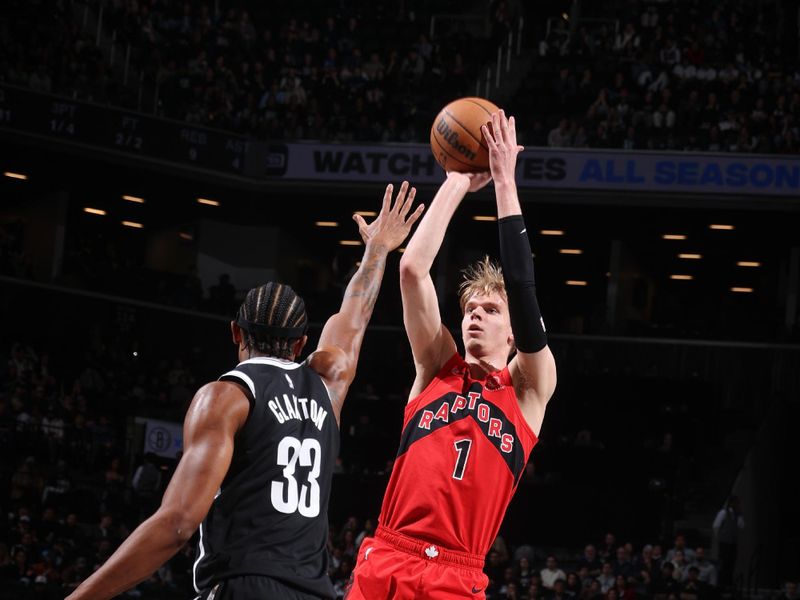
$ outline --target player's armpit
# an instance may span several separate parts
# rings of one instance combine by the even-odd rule
[[[330,396],[335,418],[339,422],[344,399],[355,376],[357,357],[353,357],[342,349],[338,347],[327,344],[320,345],[316,351],[309,356],[308,361],[309,366],[322,377]]]

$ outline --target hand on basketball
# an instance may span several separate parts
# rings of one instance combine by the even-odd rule
[[[424,210],[425,205],[421,204],[409,215],[417,189],[409,186],[408,182],[404,180],[393,203],[391,199],[393,188],[392,184],[387,185],[380,213],[374,221],[368,224],[360,215],[354,213],[353,218],[358,225],[360,234],[365,244],[370,243],[385,246],[390,252],[401,245],[408,235],[412,226],[419,218]]]
[[[469,181],[469,186],[468,191],[473,192],[477,191],[486,186],[492,178],[491,173],[487,171],[479,172],[463,172],[449,171],[447,174],[448,178],[454,179],[461,178],[465,179]]]
[[[486,124],[481,128],[489,149],[490,171],[496,185],[514,183],[517,154],[525,148],[517,144],[515,121],[514,117],[507,118],[503,110],[501,110],[492,114],[491,130]]]

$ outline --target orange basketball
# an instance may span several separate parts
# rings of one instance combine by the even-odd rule
[[[470,172],[487,171],[489,167],[488,147],[480,128],[491,121],[491,114],[499,110],[497,106],[487,100],[476,97],[466,97],[454,101],[445,106],[437,116],[431,129],[430,142],[433,153],[440,165],[447,171]]]

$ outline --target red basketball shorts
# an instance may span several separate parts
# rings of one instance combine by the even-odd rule
[[[484,557],[444,549],[439,546],[405,536],[379,526],[374,537],[364,539],[360,547],[356,566],[345,596],[345,600],[423,600],[484,599],[489,578],[483,573]]]

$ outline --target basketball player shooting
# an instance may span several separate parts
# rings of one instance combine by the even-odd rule
[[[532,255],[514,179],[518,151],[514,119],[500,111],[492,114],[492,129],[481,128],[489,148],[491,174],[496,190],[502,271],[487,259],[469,268],[460,291],[465,357],[459,356],[454,339],[442,322],[430,270],[452,216],[467,192],[487,184],[489,175],[449,173],[411,240],[401,261],[401,286],[405,326],[415,362],[416,376],[405,411],[400,447],[384,499],[376,535],[363,541],[346,600],[484,598],[488,580],[482,571],[485,556],[492,543],[541,428],[547,404],[556,386],[556,367],[547,342],[535,292]]]
[[[238,348],[239,366],[197,391],[184,422],[184,453],[157,511],[136,529],[105,564],[75,590],[69,600],[110,599],[143,580],[180,549],[200,526],[199,551],[193,574],[197,597],[206,600],[249,600],[271,598],[298,600],[335,597],[328,573],[326,541],[328,534],[327,512],[333,469],[339,446],[339,421],[343,403],[354,376],[364,333],[378,295],[388,254],[403,242],[424,208],[420,206],[409,215],[416,190],[404,182],[393,204],[391,184],[387,187],[380,213],[370,225],[355,215],[366,248],[360,266],[347,287],[339,312],[326,321],[317,349],[302,363],[296,362],[307,340],[307,317],[304,302],[289,286],[272,282],[250,290],[231,326],[233,340]]]

